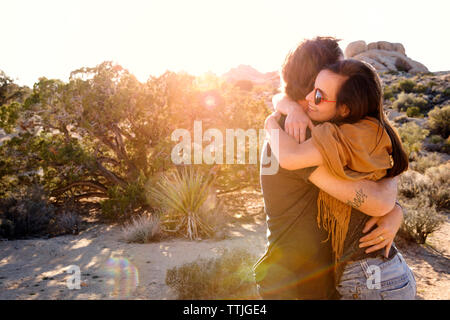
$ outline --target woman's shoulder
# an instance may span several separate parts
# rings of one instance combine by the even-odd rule
[[[365,117],[365,118],[353,123],[343,123],[337,124],[339,123],[325,122],[321,123],[315,126],[313,131],[323,131],[340,132],[348,136],[358,135],[372,132],[372,131],[376,130],[378,131],[380,127],[380,123],[377,118],[369,117]]]
[[[354,123],[344,123],[338,126],[342,129],[369,129],[378,128],[381,124],[379,120],[373,117],[366,117]]]

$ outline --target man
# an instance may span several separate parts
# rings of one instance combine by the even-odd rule
[[[270,175],[263,174],[264,167],[269,166],[270,146],[266,143],[262,152],[261,169],[261,183],[264,199],[268,230],[268,246],[266,252],[254,267],[255,277],[260,295],[265,299],[333,299],[338,298],[335,288],[334,268],[330,241],[326,241],[328,236],[327,232],[317,226],[317,200],[319,188],[345,203],[352,201],[361,189],[367,197],[358,209],[364,213],[374,212],[389,213],[381,218],[373,218],[368,221],[364,231],[371,229],[375,224],[379,226],[363,239],[362,246],[373,246],[367,251],[374,251],[386,246],[386,256],[401,222],[403,214],[398,206],[394,207],[397,184],[397,179],[384,179],[378,182],[366,181],[350,182],[335,178],[322,167],[314,167],[291,171],[280,168],[276,174]],[[288,55],[283,68],[282,74],[285,85],[285,94],[279,102],[275,97],[273,102],[288,115],[281,123],[287,133],[294,137],[298,142],[302,142],[311,135],[306,129],[307,121],[298,110],[299,105],[293,101],[304,100],[306,95],[313,89],[314,80],[324,65],[333,63],[342,58],[342,52],[334,38],[317,38],[302,42],[296,50]],[[386,239],[381,243],[378,236],[382,232]]]

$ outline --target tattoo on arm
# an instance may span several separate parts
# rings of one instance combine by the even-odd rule
[[[366,194],[364,194],[363,189],[359,189],[361,190],[356,190],[356,195],[353,201],[347,201],[347,205],[349,205],[356,209],[360,207],[364,202],[364,199],[368,198]]]

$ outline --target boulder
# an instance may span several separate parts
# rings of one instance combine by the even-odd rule
[[[394,51],[398,52],[404,55],[406,55],[404,46],[400,43],[393,43],[394,48],[393,52]]]
[[[350,58],[358,54],[367,50],[368,49],[366,44],[365,41],[361,40],[357,41],[355,41],[350,43],[346,48],[344,53],[346,58]]]
[[[368,45],[368,50],[378,49],[380,50],[393,51],[394,47],[392,43],[385,41],[380,41],[376,42],[370,43]]]
[[[372,42],[367,45],[364,41],[360,40],[349,44],[345,50],[345,54],[346,58],[352,58],[367,62],[379,71],[387,71],[391,70],[396,71],[402,71],[410,73],[416,73],[429,72],[427,68],[422,64],[409,58],[406,55],[404,46],[400,43],[394,43],[383,41]]]
[[[399,52],[395,51],[390,51],[378,49],[370,49],[353,57],[353,58],[370,63],[373,67],[379,71],[386,71],[390,70],[399,71],[403,71],[411,73],[428,72],[428,69],[422,64],[418,62],[413,60]],[[372,62],[375,61],[376,63]]]

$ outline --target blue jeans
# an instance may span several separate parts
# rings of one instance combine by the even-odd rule
[[[416,284],[414,276],[401,254],[397,253],[392,259],[388,260],[382,257],[364,259],[348,264],[345,268],[337,288],[342,300],[414,300],[416,293]]]

